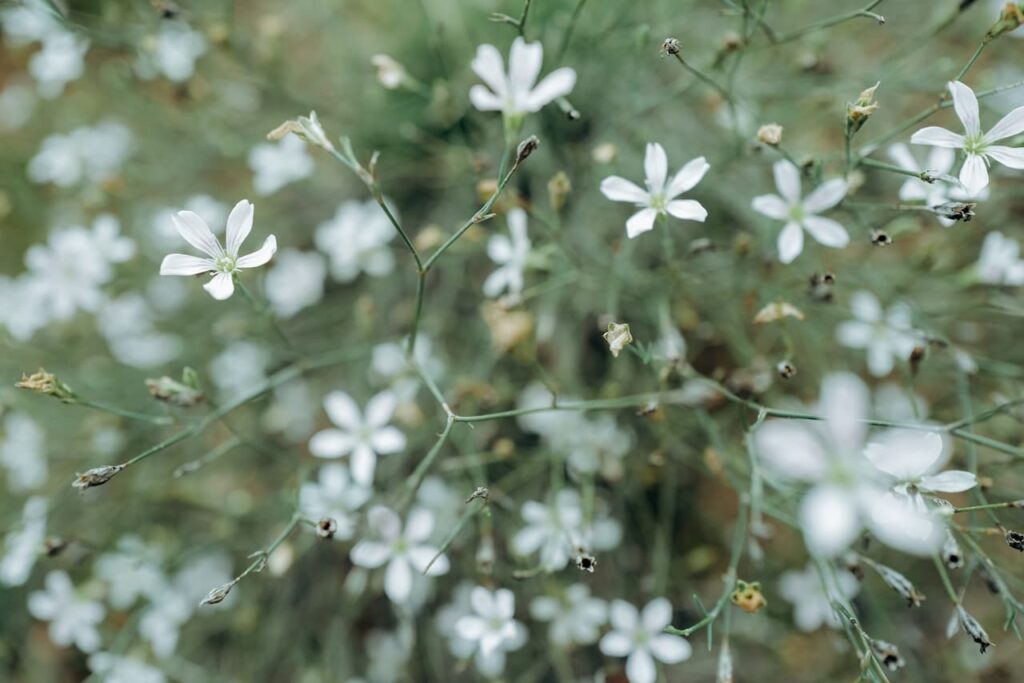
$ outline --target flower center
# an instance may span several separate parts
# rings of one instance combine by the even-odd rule
[[[650,635],[645,630],[639,630],[634,633],[634,637],[633,639],[636,646],[643,646],[647,645],[650,639]]]
[[[229,255],[224,255],[216,259],[215,266],[217,271],[225,273],[232,273],[236,268],[236,259]]]
[[[791,206],[789,212],[790,219],[795,222],[799,222],[803,220],[805,216],[804,207],[800,204],[796,204]]]
[[[651,194],[650,203],[651,208],[657,209],[659,211],[664,212],[667,205],[667,199],[663,193],[658,193],[654,194]]]
[[[982,134],[978,134],[976,135],[969,135],[965,137],[964,146],[964,151],[969,154],[983,154],[985,146]]]

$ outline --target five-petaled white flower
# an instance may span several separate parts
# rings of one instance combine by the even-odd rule
[[[338,458],[350,453],[350,466],[355,483],[365,486],[372,485],[377,456],[399,452],[406,446],[405,434],[389,424],[397,403],[395,395],[387,390],[371,397],[364,415],[351,396],[342,391],[332,391],[325,397],[324,406],[329,418],[338,427],[323,430],[314,434],[309,443],[309,450],[314,456],[324,458]]]
[[[851,300],[851,309],[856,319],[843,322],[837,327],[836,334],[838,341],[849,348],[866,349],[868,368],[874,377],[885,377],[892,371],[897,361],[907,359],[917,343],[911,323],[912,312],[905,303],[895,302],[884,312],[876,296],[864,290],[853,293]]]
[[[74,644],[83,652],[91,653],[99,648],[101,641],[97,626],[103,619],[105,610],[101,604],[78,595],[68,575],[62,571],[52,571],[47,576],[45,582],[46,590],[34,592],[29,596],[28,607],[29,611],[35,618],[49,621],[49,636],[53,643],[65,647]]]
[[[449,569],[449,563],[446,555],[438,555],[438,548],[427,543],[434,527],[433,513],[424,508],[414,508],[410,511],[404,527],[398,514],[389,508],[378,505],[369,510],[367,518],[369,528],[374,537],[361,539],[351,550],[350,557],[353,563],[363,568],[374,569],[387,564],[384,580],[384,590],[389,599],[398,606],[404,604],[412,592],[414,578],[413,572],[434,576],[444,575]],[[437,557],[428,570],[427,566],[436,555]]]
[[[845,197],[848,187],[845,180],[837,178],[824,182],[803,199],[801,195],[800,170],[788,160],[779,160],[772,166],[778,194],[759,195],[752,200],[752,209],[770,218],[787,221],[778,237],[777,246],[780,262],[789,264],[802,252],[804,243],[803,230],[807,231],[816,241],[828,247],[841,248],[849,244],[849,236],[845,228],[836,221],[817,215],[835,206]]]
[[[513,122],[520,119],[524,114],[536,112],[552,101],[571,92],[576,82],[576,72],[571,68],[565,67],[557,69],[537,83],[543,59],[543,48],[541,42],[527,43],[520,36],[513,41],[509,57],[509,68],[506,74],[502,57],[497,48],[488,44],[480,45],[471,66],[473,70],[487,86],[475,85],[469,91],[470,100],[476,108],[482,111],[502,111],[505,118]]]
[[[239,249],[253,227],[254,207],[248,200],[242,200],[235,205],[227,219],[226,244],[222,246],[205,221],[196,213],[189,211],[178,212],[173,218],[174,225],[179,233],[189,244],[206,254],[207,258],[175,253],[167,255],[161,264],[160,275],[190,276],[213,272],[213,278],[203,286],[216,300],[225,300],[234,293],[234,276],[240,269],[253,268],[266,264],[278,249],[275,235],[268,236],[258,251],[239,257]]]
[[[484,295],[494,298],[506,290],[512,295],[517,295],[522,292],[524,281],[524,273],[531,246],[527,233],[527,213],[521,209],[514,209],[508,212],[507,221],[511,238],[498,234],[491,237],[487,246],[487,254],[499,267],[491,273],[485,281],[483,287]]]
[[[515,605],[515,597],[511,590],[505,589],[489,590],[483,587],[477,586],[472,589],[470,596],[471,614],[461,616],[454,624],[455,633],[461,638],[475,644],[475,663],[478,670],[487,677],[496,677],[504,670],[506,653],[521,648],[527,641],[527,632],[523,624],[514,619]]]
[[[574,489],[562,488],[547,505],[533,500],[525,502],[522,507],[522,514],[525,524],[513,537],[511,545],[514,552],[519,555],[528,555],[539,551],[540,566],[547,571],[556,571],[565,567],[578,551],[609,550],[617,546],[621,540],[621,528],[617,521],[597,512],[593,521],[589,523],[585,520],[580,496]]]
[[[549,639],[556,646],[565,648],[575,644],[587,645],[596,642],[600,634],[600,630],[607,620],[608,606],[604,600],[592,596],[588,585],[581,583],[573,583],[567,587],[561,596],[542,595],[534,598],[530,605],[530,613],[534,619],[550,622]]]
[[[626,221],[627,236],[631,239],[644,232],[651,230],[657,216],[669,214],[679,219],[703,222],[707,216],[707,210],[696,200],[675,199],[697,185],[710,167],[704,157],[699,157],[687,162],[669,181],[667,156],[663,147],[657,143],[648,143],[645,152],[644,166],[646,190],[619,176],[611,176],[604,179],[600,187],[602,193],[610,200],[636,204],[640,209]]]
[[[1016,108],[1004,116],[986,134],[981,128],[978,100],[973,90],[962,82],[953,81],[948,84],[955,111],[966,131],[962,136],[944,128],[933,126],[926,127],[914,133],[910,143],[963,150],[966,157],[959,174],[960,182],[971,195],[976,195],[988,185],[989,179],[987,166],[990,159],[1014,169],[1024,169],[1024,150],[993,144],[1001,140],[1012,137],[1024,131],[1024,106]]]
[[[977,485],[976,475],[959,469],[937,472],[948,458],[949,452],[941,436],[935,432],[923,432],[901,429],[893,429],[881,434],[879,438],[866,446],[864,454],[876,469],[891,478],[893,489],[896,493],[914,498],[916,504],[924,505],[920,498],[921,493],[951,493],[967,491]]]
[[[1020,244],[1016,240],[1004,236],[1001,232],[993,231],[986,236],[975,269],[977,279],[981,282],[986,284],[1016,286],[1024,285],[1024,261],[1020,256]]]
[[[370,499],[372,493],[370,489],[351,480],[347,468],[339,464],[326,464],[320,470],[318,482],[306,482],[301,485],[299,493],[299,508],[303,514],[315,521],[326,518],[332,519],[338,524],[334,537],[340,540],[347,540],[353,537],[356,527],[355,511]]]
[[[678,636],[663,633],[663,629],[671,623],[673,609],[666,598],[657,598],[649,602],[640,613],[634,605],[620,600],[613,600],[610,609],[610,622],[613,629],[600,640],[600,650],[604,655],[616,657],[627,657],[626,673],[630,683],[654,683],[657,678],[655,659],[667,664],[676,664],[689,658],[693,651],[688,641]]]
[[[841,626],[841,620],[832,605],[834,600],[839,599],[847,601],[853,598],[859,592],[860,584],[851,573],[844,571],[836,572],[831,575],[820,576],[812,562],[804,570],[788,570],[781,576],[778,587],[780,595],[794,606],[794,621],[800,630],[806,632],[814,631],[824,625],[837,629]]]

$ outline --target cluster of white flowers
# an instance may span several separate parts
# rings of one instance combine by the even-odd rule
[[[597,513],[592,521],[585,518],[579,493],[572,489],[562,488],[547,505],[536,501],[528,501],[523,504],[521,512],[525,525],[512,537],[512,549],[519,555],[538,553],[540,566],[547,571],[556,571],[567,566],[572,558],[595,551],[606,551],[615,548],[621,542],[622,530],[617,520]]]
[[[62,94],[67,84],[80,78],[85,70],[85,57],[89,47],[89,40],[66,29],[55,17],[52,9],[42,0],[27,0],[22,3],[0,12],[0,23],[3,27],[5,38],[12,46],[17,47],[38,42],[42,46],[29,59],[28,70],[37,83],[37,91],[42,98],[53,99]]]
[[[30,161],[27,168],[29,178],[36,183],[51,183],[59,187],[71,187],[85,182],[94,185],[106,182],[114,178],[133,150],[134,138],[131,131],[122,124],[115,121],[106,121],[93,126],[80,127],[66,134],[53,134],[44,139],[39,151]]]
[[[978,261],[975,267],[978,281],[987,284],[996,285],[1017,286],[1024,285],[1024,260],[1020,256],[1020,243],[998,231],[993,231],[988,234],[983,242]]]
[[[365,202],[350,201],[342,202],[333,218],[320,225],[315,232],[314,239],[317,246],[329,258],[331,275],[337,282],[348,283],[356,279],[360,273],[375,277],[385,277],[394,270],[394,256],[388,246],[397,233],[379,206],[372,199]]]
[[[135,69],[141,77],[148,78],[160,75],[175,83],[187,82],[194,75],[196,62],[208,50],[208,42],[202,33],[193,29],[182,21],[163,21],[157,34],[146,42]]]

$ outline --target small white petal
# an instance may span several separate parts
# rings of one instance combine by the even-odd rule
[[[618,630],[628,632],[634,630],[639,623],[639,613],[635,606],[622,600],[613,600],[610,606],[610,621],[613,627]]]
[[[752,202],[752,208],[759,213],[773,219],[780,220],[784,220],[788,218],[790,210],[790,206],[782,198],[777,195],[771,194],[756,196]]]
[[[269,261],[276,252],[277,248],[276,236],[270,235],[266,239],[260,249],[255,252],[249,254],[238,258],[236,264],[238,268],[253,268],[263,265]]]
[[[648,143],[646,147],[644,163],[646,182],[651,193],[660,193],[664,189],[667,176],[667,156],[663,147],[658,143]]]
[[[484,86],[478,84],[471,87],[469,93],[470,100],[474,107],[481,111],[499,111],[503,109],[503,103],[501,98],[493,93]]]
[[[361,567],[372,569],[382,566],[388,559],[390,555],[390,549],[388,545],[377,541],[367,540],[360,540],[352,549],[350,553],[350,557],[353,563]]]
[[[363,429],[363,419],[359,407],[350,395],[342,391],[332,391],[326,395],[324,402],[325,411],[333,423],[338,426],[354,432]]]
[[[698,202],[694,200],[672,200],[666,205],[666,209],[669,214],[680,219],[700,222],[704,222],[708,214],[706,209]]]
[[[385,574],[384,584],[385,592],[391,601],[397,604],[403,604],[409,596],[412,588],[412,571],[406,559],[396,557],[389,562]]]
[[[963,148],[965,144],[964,136],[936,126],[930,126],[917,131],[913,134],[910,141],[912,144],[929,145],[950,148]]]
[[[541,80],[528,94],[523,105],[524,109],[529,112],[539,111],[543,106],[560,97],[568,95],[574,88],[577,77],[575,69],[564,67],[554,71]]]
[[[800,200],[801,194],[801,182],[799,169],[793,164],[787,160],[783,159],[776,162],[773,166],[773,173],[779,194],[791,205],[797,204]]]
[[[987,167],[984,158],[978,154],[968,153],[960,172],[959,177],[961,183],[969,194],[973,196],[978,194],[987,187],[989,183],[989,179]]]
[[[540,42],[527,43],[522,37],[517,37],[510,48],[509,59],[509,82],[514,93],[525,94],[531,90],[540,72],[543,59],[543,48]]]
[[[625,632],[613,630],[604,635],[600,641],[599,646],[602,653],[611,657],[625,657],[631,652],[633,644],[631,639]]]
[[[651,208],[646,208],[639,211],[629,218],[626,223],[627,237],[631,239],[645,232],[649,231],[653,228],[654,222],[658,214],[658,210]]]
[[[628,657],[626,665],[626,673],[630,683],[655,683],[657,675],[654,660],[649,651],[645,649],[633,651]]]
[[[1014,136],[1024,131],[1024,106],[1015,109],[1008,113],[987,132],[983,139],[985,143],[991,143]]]
[[[313,456],[323,458],[338,458],[350,452],[354,445],[354,438],[349,434],[337,429],[325,429],[313,435],[309,443],[309,451]]]
[[[218,241],[203,219],[193,212],[189,211],[182,211],[172,216],[172,222],[179,233],[188,243],[214,259],[221,257],[224,253]]]
[[[628,202],[641,205],[647,205],[650,201],[650,197],[647,191],[644,190],[635,184],[619,176],[611,176],[604,179],[600,186],[601,192],[610,200],[615,201]]]
[[[472,70],[484,81],[499,98],[506,94],[506,77],[504,71],[503,59],[498,49],[491,45],[485,44],[479,46],[471,65]]]
[[[814,555],[826,557],[834,557],[847,548],[857,535],[861,528],[855,502],[845,490],[831,485],[820,485],[815,487],[804,496],[800,508],[800,523],[803,530],[807,548]]]
[[[953,470],[949,470],[938,474],[922,477],[920,481],[920,487],[925,490],[937,492],[946,492],[951,493],[967,491],[977,485],[977,480],[975,475],[967,471]]]
[[[210,281],[202,286],[215,300],[226,300],[232,296],[234,289],[233,278],[231,273],[217,273]]]
[[[874,335],[874,327],[861,321],[845,321],[838,326],[836,330],[836,338],[842,345],[851,348],[859,349],[866,348]]]
[[[835,206],[845,197],[848,187],[846,181],[840,178],[836,178],[825,182],[819,186],[806,197],[803,201],[803,206],[806,211],[813,214],[817,214],[825,211]]]
[[[923,476],[936,463],[943,453],[943,440],[937,433],[919,433],[906,430],[891,430],[882,434],[881,438],[868,444],[864,451],[864,455],[877,469],[890,475],[899,481],[908,481]]]
[[[849,244],[849,235],[842,225],[831,219],[814,215],[807,215],[803,221],[803,226],[812,237],[821,244],[835,248],[843,248]]]
[[[350,457],[350,467],[354,480],[361,485],[368,486],[372,485],[377,458],[375,453],[368,445],[360,444],[355,447]]]
[[[980,121],[978,101],[972,89],[958,81],[953,81],[947,85],[952,96],[954,108],[958,117],[964,125],[965,130],[968,135],[977,135],[980,131]]]
[[[666,198],[671,199],[681,194],[690,190],[700,182],[710,167],[710,166],[704,157],[699,157],[690,161],[679,170],[670,182],[665,191]]]
[[[799,224],[795,222],[788,222],[778,236],[777,247],[780,261],[785,264],[791,263],[802,252],[803,246],[803,230]]]
[[[1010,168],[1017,169],[1024,169],[1024,148],[1013,148],[1005,146],[992,145],[985,148],[985,154],[1000,163]]]
[[[160,275],[190,276],[214,271],[216,267],[215,263],[212,259],[208,259],[182,254],[168,254],[163,260],[160,267]]]
[[[787,420],[769,420],[760,426],[753,436],[759,458],[764,467],[776,475],[786,479],[813,482],[818,481],[826,475],[830,465],[819,439],[803,425]]]
[[[667,626],[671,623],[672,615],[672,610],[671,603],[664,597],[651,600],[643,609],[641,613],[641,622],[645,630],[653,632],[658,631]]]
[[[384,391],[373,396],[367,405],[365,413],[365,422],[367,426],[375,428],[387,425],[395,411],[397,404],[397,398],[391,391]]]
[[[675,664],[689,659],[692,654],[692,648],[686,639],[678,636],[663,633],[654,636],[650,643],[650,648],[654,656],[659,660],[667,664]]]
[[[254,205],[243,199],[237,203],[228,216],[226,231],[226,251],[233,256],[237,256],[241,245],[252,230],[254,215]]]
[[[371,437],[371,443],[373,450],[382,455],[394,453],[402,451],[405,447],[406,443],[406,439],[402,432],[392,426],[387,426],[376,430]]]

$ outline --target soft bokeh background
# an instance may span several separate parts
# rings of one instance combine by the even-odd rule
[[[382,571],[365,572],[348,561],[352,540],[320,541],[304,524],[220,606],[197,608],[200,597],[243,570],[289,521],[301,483],[316,482],[323,461],[310,456],[308,438],[330,424],[321,404],[327,391],[342,389],[361,404],[390,386],[401,400],[393,420],[408,440],[403,452],[380,458],[373,499],[392,499],[443,428],[443,413],[391,346],[410,330],[416,278],[410,259],[357,178],[329,156],[292,138],[270,146],[264,135],[283,121],[316,109],[331,138],[346,134],[364,161],[376,149],[381,186],[412,236],[428,252],[473,213],[497,170],[502,144],[501,116],[469,107],[470,62],[479,43],[492,43],[506,55],[516,28],[488,19],[492,11],[519,17],[520,1],[374,0],[265,2],[98,0],[2,5],[3,49],[0,63],[0,359],[1,530],[7,538],[0,570],[0,679],[25,683],[104,680],[105,662],[82,649],[123,657],[118,681],[469,681],[479,676],[448,649],[446,625],[435,618],[465,583],[510,588],[530,642],[508,658],[508,681],[623,681],[622,662],[587,644],[565,651],[549,643],[547,624],[530,616],[530,600],[582,582],[604,600],[670,598],[679,627],[700,619],[693,595],[709,606],[720,594],[739,488],[748,482],[744,432],[756,415],[736,405],[667,406],[646,417],[632,408],[573,419],[561,413],[543,427],[509,419],[455,427],[418,498],[436,514],[435,546],[449,534],[475,486],[491,488],[490,517],[473,518],[450,546],[451,570],[397,608],[381,592]],[[931,103],[973,52],[1001,3],[912,0],[883,2],[884,28],[864,17],[774,47],[756,32],[738,69],[725,47],[742,27],[732,1],[533,0],[526,36],[545,45],[545,73],[561,65],[577,69],[573,122],[554,104],[526,121],[542,145],[517,174],[492,220],[470,230],[430,274],[421,328],[423,359],[458,414],[514,408],[528,386],[546,383],[569,397],[615,397],[679,385],[665,364],[626,353],[613,360],[599,334],[611,319],[629,322],[637,341],[651,346],[671,328],[686,337],[685,357],[697,370],[772,405],[814,399],[827,372],[852,370],[880,393],[918,394],[936,421],[948,421],[1020,393],[1022,305],[1015,289],[979,284],[968,276],[989,231],[1022,237],[1022,175],[1001,168],[974,220],[945,228],[929,213],[890,211],[905,177],[865,168],[853,204],[836,212],[853,237],[844,251],[809,244],[794,265],[780,266],[773,253],[779,225],[750,210],[751,196],[774,191],[770,168],[778,154],[755,143],[760,123],[781,123],[787,152],[822,163],[826,178],[841,172],[845,104],[878,80],[880,108],[857,138],[871,141]],[[905,572],[929,599],[912,610],[870,572],[855,603],[871,636],[898,644],[908,664],[893,681],[1020,681],[1021,644],[1002,628],[1004,605],[975,574],[964,601],[998,645],[984,656],[968,638],[944,635],[952,610],[930,561],[908,558],[875,544],[866,553]],[[854,680],[861,666],[841,630],[800,631],[778,579],[807,562],[798,532],[772,521],[773,533],[740,565],[741,578],[761,581],[768,607],[730,615],[737,681]],[[244,197],[256,203],[251,247],[275,233],[280,249],[269,266],[242,276],[298,350],[282,347],[267,319],[240,295],[216,303],[193,280],[157,276],[163,254],[187,250],[169,222],[171,212],[189,207],[220,229],[231,206]],[[524,501],[543,501],[559,486],[589,491],[624,533],[591,575],[569,568],[514,579],[537,562],[510,552]],[[710,210],[707,224],[668,221],[671,259],[659,228],[627,245],[623,225],[630,208],[607,201],[596,189],[607,174],[640,180],[644,142],[662,142],[672,169],[705,155],[712,170],[691,194]],[[871,377],[862,351],[843,348],[834,333],[861,289],[912,306],[915,326],[950,344],[930,346],[916,373],[904,362],[887,378]],[[352,357],[285,383],[196,435],[80,496],[68,486],[77,471],[128,459],[259,384],[296,359],[336,350]],[[98,647],[60,647],[28,607],[52,572],[65,572],[86,604],[103,605]],[[507,232],[505,213],[515,204],[527,209],[532,250],[521,304],[493,302],[480,289],[495,266],[485,253],[489,235]],[[20,375],[44,367],[92,400],[175,421],[163,427],[13,389]],[[987,49],[965,80],[978,91],[1024,79],[1024,40],[1006,35]],[[169,408],[148,396],[146,378],[180,377],[185,366],[196,369],[209,401],[189,409]],[[766,22],[783,33],[865,3],[770,1]],[[996,500],[1020,497],[1020,468],[1011,457],[980,448],[978,469]],[[732,87],[740,108],[735,126],[721,98],[658,51],[667,36],[679,38],[686,59]],[[661,669],[665,681],[714,681],[717,656],[699,632],[689,662]],[[978,536],[1013,591],[1024,592],[1022,558],[998,537]],[[755,327],[753,314],[776,299],[802,308],[807,320]],[[573,450],[607,455],[613,470],[591,478],[563,468]],[[395,90],[380,83],[370,57],[390,54],[411,77]],[[983,100],[983,120],[992,121],[1024,100],[1024,88]],[[984,433],[1013,445],[1022,437],[1014,414],[985,423]],[[827,270],[837,274],[832,304],[809,294],[808,277]],[[548,182],[561,171],[572,185],[562,207],[552,206]],[[796,377],[781,381],[773,367],[784,358],[798,366]],[[870,244],[873,228],[893,236],[889,248]],[[477,560],[494,543],[493,568]],[[957,128],[947,109],[932,121]],[[1000,516],[1008,527],[1022,522],[1012,510]],[[978,366],[965,374],[961,351]]]

